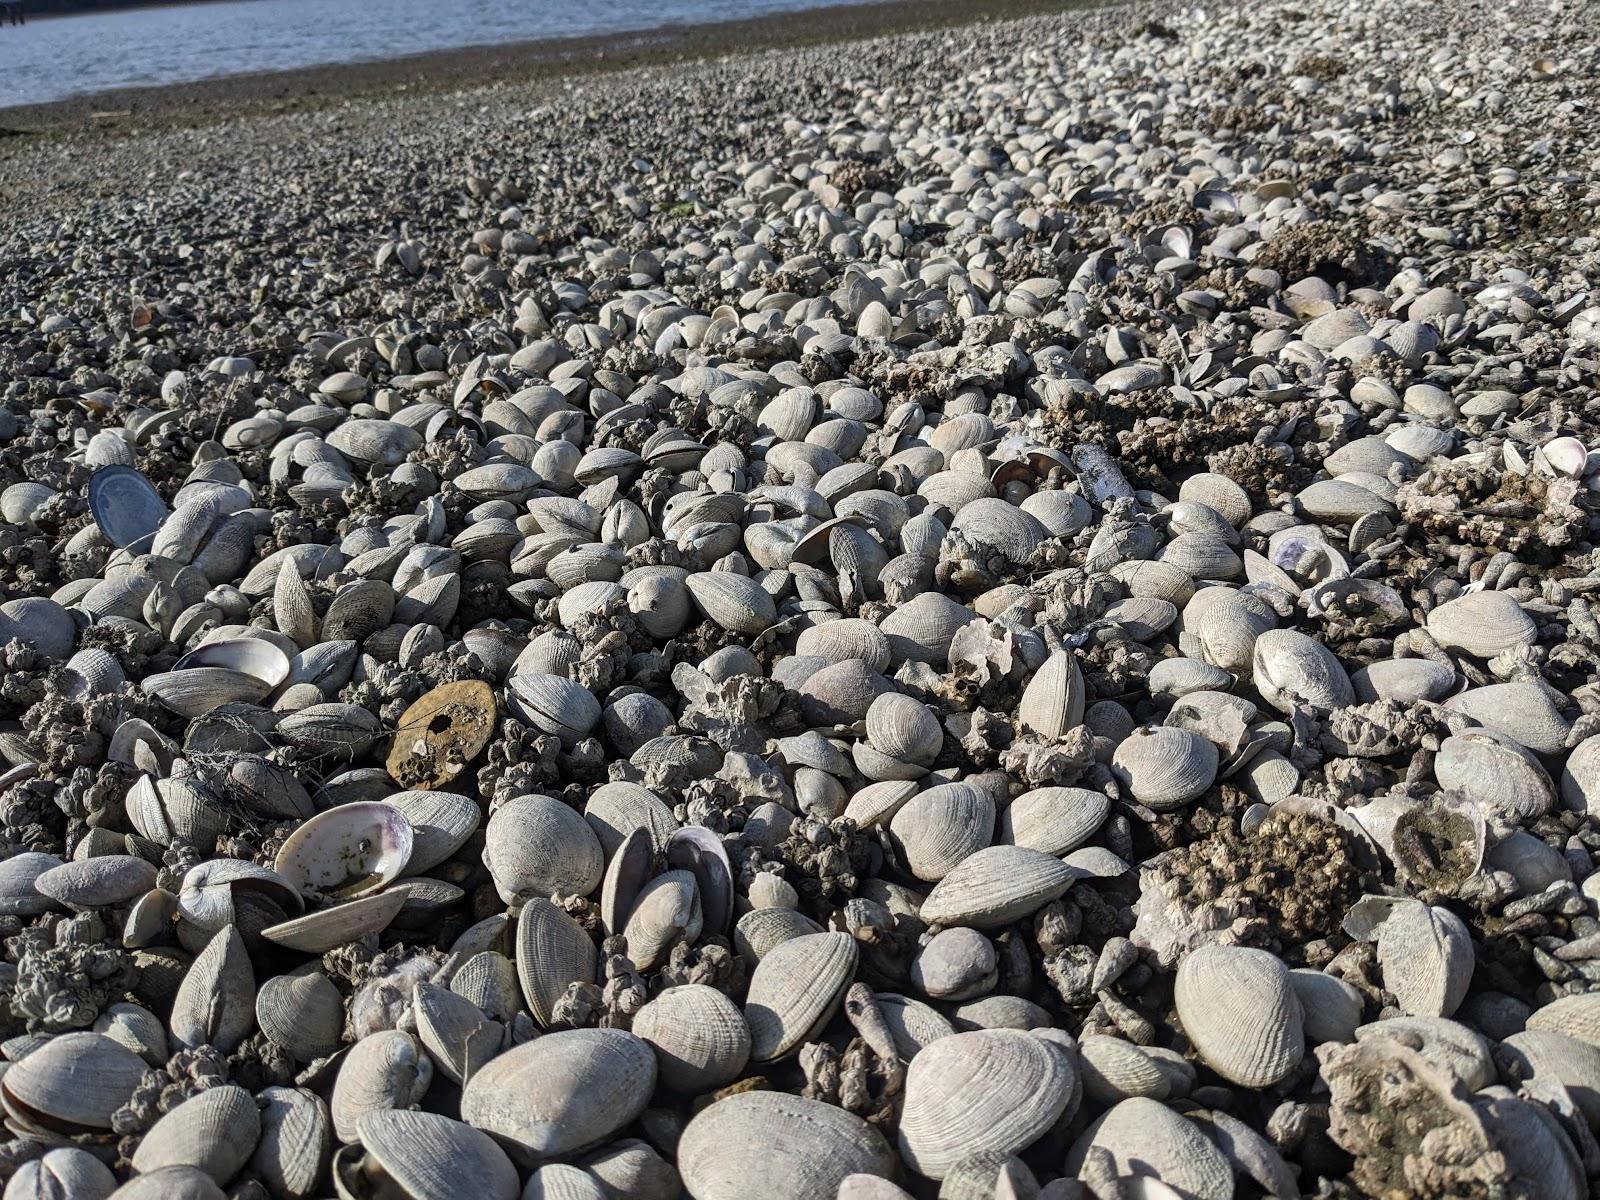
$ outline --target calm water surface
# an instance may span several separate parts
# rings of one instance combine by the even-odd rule
[[[218,2],[30,20],[25,26],[0,26],[0,106],[37,103],[105,89],[181,82],[226,75],[387,58],[469,46],[652,29],[668,25],[722,21],[818,7],[838,0],[229,0]]]

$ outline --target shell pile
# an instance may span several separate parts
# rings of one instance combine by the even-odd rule
[[[1596,46],[1580,6],[1309,2],[1184,11],[1119,7],[616,77],[538,107],[503,91],[346,146],[335,132],[170,179],[151,192],[0,234],[0,841],[0,1179],[15,1197],[295,1200],[1203,1197],[1584,1197],[1600,1170],[1600,614]]]

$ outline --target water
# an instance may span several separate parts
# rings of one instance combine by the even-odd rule
[[[715,22],[818,7],[835,0],[513,0],[220,0],[216,2],[31,19],[22,27],[0,26],[0,106],[40,103],[113,88],[148,86],[245,73],[384,59],[432,51],[542,39],[649,30],[676,24]]]

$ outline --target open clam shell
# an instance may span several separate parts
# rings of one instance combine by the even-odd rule
[[[285,842],[274,861],[277,873],[300,891],[334,899],[356,899],[380,890],[400,876],[407,866],[414,847],[414,833],[410,822],[399,808],[385,802],[357,802],[330,809],[304,822]]]
[[[88,495],[90,510],[99,529],[112,544],[118,547],[130,547],[155,534],[170,512],[154,486],[141,472],[127,465],[114,464],[102,467],[91,476]]]

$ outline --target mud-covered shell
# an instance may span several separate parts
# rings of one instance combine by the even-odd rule
[[[1052,855],[1063,855],[1086,843],[1102,825],[1110,810],[1110,801],[1103,793],[1079,787],[1047,786],[1033,789],[1017,797],[999,814],[996,842],[1031,848]]]
[[[1269,1087],[1285,1078],[1304,1057],[1303,1013],[1283,962],[1266,951],[1234,946],[1211,945],[1194,950],[1179,964],[1173,993],[1178,1016],[1194,1048],[1207,1065],[1228,1081],[1250,1088]]]
[[[261,1132],[260,1114],[253,1095],[238,1086],[227,1084],[199,1092],[166,1112],[144,1136],[133,1155],[132,1164],[136,1171],[144,1175],[168,1166],[183,1165],[197,1167],[220,1184],[228,1183],[243,1166],[255,1148]]]
[[[765,1062],[784,1057],[816,1034],[835,1012],[854,976],[859,951],[853,938],[847,933],[829,932],[793,937],[768,950],[752,974],[743,1013],[750,1030],[752,1061]]]
[[[931,1179],[943,1179],[959,1162],[978,1154],[1011,1155],[1030,1147],[1065,1114],[1077,1091],[1076,1071],[1065,1049],[1025,1031],[995,1029],[953,1034],[929,1044],[909,1064],[905,1084],[905,1100],[899,1128],[899,1143],[903,1158],[914,1171]]]
[[[1467,594],[1441,604],[1427,614],[1426,629],[1441,646],[1462,651],[1475,657],[1487,659],[1509,649],[1532,645],[1538,635],[1534,620],[1520,605],[1514,596],[1502,591],[1480,591]]]
[[[1134,1097],[1121,1101],[1089,1125],[1074,1144],[1066,1159],[1066,1171],[1083,1179],[1084,1164],[1090,1150],[1097,1148],[1108,1152],[1117,1176],[1162,1183],[1173,1194],[1200,1200],[1231,1200],[1235,1193],[1233,1171],[1226,1157],[1206,1136],[1201,1127],[1159,1101],[1145,1097]]]
[[[1457,1078],[1469,1092],[1476,1092],[1496,1082],[1497,1072],[1489,1041],[1471,1027],[1447,1018],[1426,1016],[1394,1016],[1357,1027],[1354,1031],[1354,1039],[1393,1038],[1415,1048],[1420,1057]]]
[[[887,1178],[895,1168],[894,1154],[881,1135],[865,1121],[839,1107],[777,1091],[753,1091],[727,1097],[700,1111],[689,1123],[678,1143],[677,1160],[684,1187],[693,1200],[747,1200],[754,1196],[781,1196],[788,1200],[835,1200],[846,1176],[862,1174]]]
[[[1209,788],[1216,778],[1218,763],[1217,749],[1211,742],[1188,730],[1165,726],[1137,729],[1116,746],[1112,759],[1112,772],[1139,802],[1157,811],[1168,811],[1196,799]]]
[[[512,798],[494,811],[486,827],[484,859],[502,899],[509,905],[532,897],[548,897],[555,894],[587,896],[599,887],[605,866],[600,841],[583,817],[564,803],[539,793]]]
[[[931,882],[941,879],[958,863],[976,851],[990,844],[995,820],[994,803],[986,793],[966,783],[940,784],[913,796],[895,812],[889,823],[891,834],[900,847],[908,865],[917,878]]]
[[[576,1029],[549,1033],[508,1050],[481,1068],[464,1087],[459,1108],[465,1122],[490,1134],[517,1159],[561,1157],[599,1143],[636,1118],[649,1101],[656,1082],[656,1058],[647,1043],[630,1033],[613,1029]]]
[[[704,984],[686,984],[667,988],[641,1008],[633,1020],[632,1031],[648,1043],[656,1055],[658,1078],[662,1086],[686,1095],[696,1095],[722,1087],[737,1078],[748,1062],[751,1050],[750,1030],[741,1011],[725,994]]]
[[[1472,978],[1476,958],[1469,930],[1459,917],[1447,909],[1409,900],[1397,904],[1379,929],[1376,949],[1384,986],[1406,1014],[1425,1016],[1451,1016],[1465,997]]]
[[[1081,875],[1052,854],[1018,845],[998,845],[979,849],[952,868],[931,890],[921,908],[921,920],[931,924],[989,929],[1001,927],[1028,916],[1065,893]]]

